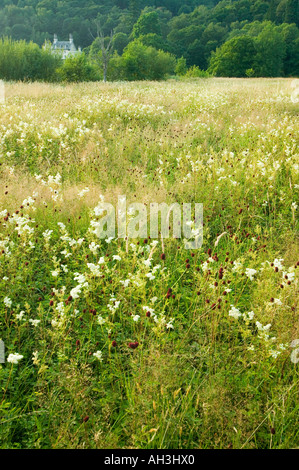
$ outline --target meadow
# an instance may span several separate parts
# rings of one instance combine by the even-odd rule
[[[294,97],[293,79],[210,79],[159,82],[99,83],[66,85],[6,83],[6,101],[0,107],[0,336],[5,345],[5,361],[0,366],[0,448],[197,449],[280,449],[299,447],[298,367],[299,351],[298,290],[299,254],[298,241],[299,135],[299,106]],[[128,202],[202,203],[204,212],[203,243],[200,249],[186,250],[182,239],[98,239],[99,204],[102,200],[115,204],[119,195],[126,195]]]

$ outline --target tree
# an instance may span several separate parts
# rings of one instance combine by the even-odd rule
[[[161,34],[161,28],[160,26],[158,13],[156,11],[152,11],[152,12],[147,13],[140,16],[138,20],[134,25],[132,33],[132,38],[135,39],[139,38],[141,36],[146,35],[150,33],[152,33],[156,34],[160,36]]]
[[[124,48],[128,45],[129,41],[127,34],[120,32],[119,32],[115,34],[113,38],[113,49],[118,52],[117,53],[121,55],[123,52]]]
[[[169,46],[167,42],[160,36],[155,33],[148,33],[150,34],[142,35],[139,37],[139,41],[143,43],[144,45],[154,47],[155,49],[162,50],[167,50]]]
[[[188,78],[206,78],[210,76],[208,72],[200,69],[198,66],[193,65],[193,66],[188,69],[185,76]]]
[[[106,82],[107,80],[107,74],[109,62],[113,51],[113,32],[112,30],[109,37],[105,37],[99,20],[96,20],[95,23],[97,32],[97,36],[91,46],[90,51],[90,55],[91,59],[101,67],[103,71],[103,81]]]
[[[57,69],[57,75],[58,79],[63,81],[70,82],[95,81],[99,78],[96,73],[95,68],[88,62],[86,57],[84,53],[73,57],[69,57],[65,59],[62,66]]]
[[[246,77],[246,71],[252,67],[256,52],[255,47],[254,39],[247,36],[241,36],[239,37],[235,37],[227,41],[219,48],[212,55],[208,72],[212,74],[212,75],[228,77]]]
[[[257,76],[266,77],[272,77],[283,76],[283,60],[286,54],[286,46],[281,33],[278,30],[276,26],[271,23],[267,23],[267,24],[257,37],[255,41],[256,54],[253,67]]]
[[[186,59],[183,57],[182,57],[178,59],[177,62],[175,69],[175,71],[176,75],[183,76],[186,74],[187,70]]]
[[[293,23],[297,24],[298,27],[299,25],[299,7],[298,0],[281,0],[281,1],[278,6],[276,12],[276,16],[279,22],[284,23]]]
[[[40,49],[38,45],[31,42],[27,43],[24,41],[13,41],[10,39],[6,38],[0,41],[0,79],[9,80],[40,80],[51,81],[55,79],[55,71],[62,61],[60,57],[53,56],[49,50]]]
[[[174,56],[164,51],[159,51],[152,47],[147,47],[138,40],[133,40],[125,49],[122,58],[122,67],[124,78],[128,80],[161,80],[167,75],[173,73],[176,64],[176,60]]]
[[[284,75],[289,76],[298,76],[299,72],[299,30],[295,24],[287,24],[285,23],[277,27],[282,36],[286,47],[286,54],[284,58],[284,65],[283,63],[284,71]]]

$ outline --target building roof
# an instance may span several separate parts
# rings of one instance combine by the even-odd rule
[[[71,50],[72,44],[68,41],[57,41],[57,42],[53,44],[53,47],[57,49],[62,49]]]

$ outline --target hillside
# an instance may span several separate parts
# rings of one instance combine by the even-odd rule
[[[286,23],[294,23],[299,25],[299,15],[298,0],[225,0],[221,1],[213,0],[79,0],[64,1],[50,0],[21,0],[17,1],[5,0],[0,0],[0,37],[10,37],[15,40],[23,39],[35,42],[41,46],[47,38],[52,40],[54,33],[58,34],[60,39],[68,39],[68,35],[72,33],[76,44],[84,48],[92,43],[95,32],[94,19],[99,17],[107,35],[113,28],[116,33],[122,34],[123,43],[129,40],[134,25],[142,12],[156,11],[158,15],[158,25],[150,23],[147,33],[157,33],[160,40],[159,46],[163,49],[173,53],[178,56],[183,55],[187,58],[189,65],[194,64],[204,67],[207,59],[212,51],[226,40],[231,31],[252,22],[270,20],[277,24]],[[157,29],[151,32],[151,28]]]

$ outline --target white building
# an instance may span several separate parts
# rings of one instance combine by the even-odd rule
[[[51,48],[52,51],[58,52],[62,55],[62,59],[65,59],[70,56],[74,56],[81,53],[81,47],[78,47],[78,51],[76,48],[73,39],[73,37],[70,33],[69,37],[69,41],[58,41],[58,38],[56,34],[54,34],[54,40],[52,45]]]

